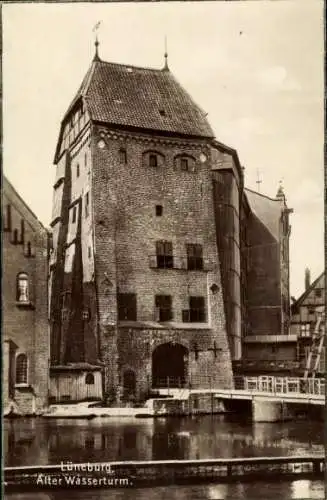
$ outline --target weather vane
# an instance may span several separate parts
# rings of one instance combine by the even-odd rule
[[[99,43],[98,38],[98,33],[101,23],[101,21],[99,21],[94,25],[93,30],[94,34],[95,32],[95,59],[99,59],[98,50]]]

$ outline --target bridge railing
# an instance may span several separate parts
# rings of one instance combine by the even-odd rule
[[[235,389],[253,392],[262,392],[278,394],[292,394],[325,395],[325,380],[320,378],[312,378],[306,379],[302,378],[280,377],[269,376],[247,377],[236,376],[234,379]]]

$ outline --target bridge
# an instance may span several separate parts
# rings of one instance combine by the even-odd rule
[[[259,422],[270,422],[293,418],[292,409],[301,405],[305,408],[309,405],[323,409],[325,402],[325,380],[322,378],[304,378],[282,377],[267,376],[249,377],[242,377],[236,376],[234,379],[234,389],[222,389],[213,387],[208,389],[176,388],[172,388],[168,387],[157,390],[161,396],[171,397],[176,400],[188,402],[197,395],[200,397],[206,395],[224,404],[225,408],[233,406],[233,403],[247,401],[251,403],[253,420]]]
[[[205,393],[211,393],[232,398],[233,396],[242,399],[251,399],[255,396],[261,396],[271,400],[278,399],[282,399],[286,401],[302,401],[312,402],[318,404],[325,404],[325,378],[304,378],[284,377],[266,376],[248,377],[236,376],[234,379],[234,389],[223,389],[212,387],[208,389],[195,389],[184,387],[177,388],[168,381],[167,386],[159,389],[158,392],[162,395],[171,396],[178,399],[186,399],[190,394]]]

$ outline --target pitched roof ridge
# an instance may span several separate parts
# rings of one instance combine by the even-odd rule
[[[258,195],[262,197],[271,200],[269,201],[273,201],[279,203],[280,200],[276,199],[277,198],[272,198],[259,192],[249,188],[244,187],[245,191],[248,191],[254,194]]]
[[[18,192],[14,187],[7,177],[3,174],[2,178],[3,182],[2,186],[2,190],[5,190],[5,184],[9,185],[8,186],[13,192],[18,199],[29,213],[41,227],[41,229],[47,232],[48,232],[47,228],[45,227],[36,215]]]
[[[93,60],[85,75],[79,88],[70,104],[65,113],[62,121],[64,121],[66,117],[72,109],[78,100],[81,96],[85,97],[86,94],[90,84],[95,68],[95,64],[99,61]]]
[[[94,61],[98,64],[114,65],[114,66],[130,68],[143,70],[169,74],[170,72],[161,68],[156,68],[143,66],[139,66],[132,64],[119,63],[110,61],[98,60],[99,61]]]

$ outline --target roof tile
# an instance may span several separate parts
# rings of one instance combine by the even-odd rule
[[[179,134],[212,138],[214,134],[202,110],[197,105],[169,71],[143,68],[95,60],[86,75],[72,104],[82,95],[85,97],[87,108],[93,120],[123,126],[129,126]]]

